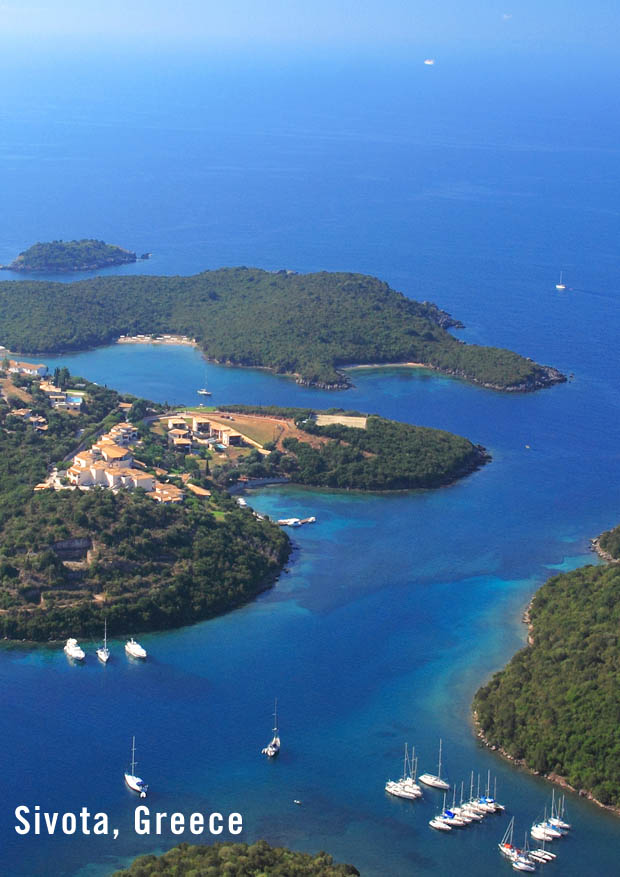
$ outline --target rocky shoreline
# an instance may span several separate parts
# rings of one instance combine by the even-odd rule
[[[519,759],[511,755],[501,747],[488,741],[483,730],[480,725],[475,710],[473,713],[473,722],[476,735],[480,742],[490,750],[497,753],[509,761],[516,766],[525,770],[532,775],[541,776],[551,782],[588,800],[593,803],[617,816],[620,816],[620,808],[604,804],[593,796],[592,793],[585,789],[577,789],[570,784],[566,778],[552,772],[547,774],[544,774],[529,767],[524,759]]]
[[[600,558],[605,561],[609,563],[616,564],[620,563],[620,561],[608,552],[603,549],[600,544],[600,536],[594,538],[590,540],[592,550],[597,553]]]

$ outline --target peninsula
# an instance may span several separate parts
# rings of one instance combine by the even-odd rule
[[[352,412],[234,406],[217,411],[204,408],[178,412],[72,377],[65,367],[48,376],[45,364],[4,360],[0,378],[4,400],[0,408],[0,637],[39,641],[100,634],[104,616],[113,634],[172,628],[214,616],[247,602],[274,582],[288,558],[292,543],[279,526],[229,495],[231,486],[261,478],[336,488],[385,490],[438,487],[462,477],[487,461],[484,449],[457,435]]]
[[[226,442],[212,467],[212,477],[223,486],[243,480],[281,478],[309,486],[377,491],[435,488],[449,484],[472,472],[491,459],[486,450],[465,438],[440,430],[392,421],[382,417],[332,409],[324,412],[305,409],[267,408],[237,405],[224,407],[213,413],[198,413],[185,421],[185,429],[195,426],[199,431],[207,427]],[[244,451],[230,443],[233,435],[249,447]]]
[[[101,240],[89,239],[66,241],[59,240],[50,242],[36,243],[18,255],[14,261],[6,266],[0,266],[5,270],[27,273],[64,273],[93,270],[137,262],[137,254],[115,245],[107,244]]]
[[[42,353],[84,349],[115,342],[120,336],[175,334],[193,338],[212,361],[242,366],[264,367],[295,377],[300,383],[333,389],[350,387],[351,379],[343,370],[347,364],[417,362],[444,374],[457,376],[489,388],[513,392],[531,391],[567,380],[560,372],[511,351],[462,343],[446,330],[455,321],[434,305],[409,299],[374,277],[348,273],[317,273],[271,272],[250,268],[227,268],[187,277],[141,276],[96,277],[68,284],[44,281],[0,282],[0,320],[3,336],[0,341],[11,350]]]
[[[554,781],[567,785],[601,804],[618,810],[620,806],[620,723],[620,564],[611,561],[608,565],[588,566],[552,577],[537,592],[527,613],[530,629],[528,646],[517,653],[506,666],[476,693],[473,704],[475,720],[482,740],[507,756]],[[599,541],[612,561],[620,560],[620,526],[602,536]]]
[[[3,403],[0,407],[0,638],[39,641],[100,634],[105,616],[110,634],[170,628],[217,615],[250,600],[274,581],[289,556],[290,543],[285,533],[275,524],[241,508],[225,491],[206,487],[207,460],[168,446],[167,438],[150,439],[144,448],[132,422],[156,416],[163,407],[126,397],[58,370],[54,384],[24,370],[28,363],[16,364],[23,371],[2,377]],[[134,444],[145,455],[147,462],[139,459]]]

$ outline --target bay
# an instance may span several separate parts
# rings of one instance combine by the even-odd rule
[[[315,514],[318,523],[294,532],[295,554],[277,585],[247,607],[205,624],[142,638],[151,658],[144,666],[127,663],[117,639],[109,667],[98,667],[91,643],[85,667],[70,667],[59,648],[0,650],[0,764],[6,793],[0,821],[4,865],[9,874],[102,877],[136,854],[170,846],[181,837],[137,838],[130,827],[135,801],[121,782],[132,734],[136,734],[140,769],[152,788],[147,804],[156,810],[243,812],[245,835],[312,851],[323,848],[369,875],[471,874],[499,868],[496,847],[508,818],[496,817],[455,836],[437,836],[426,824],[442,801],[430,791],[416,804],[388,799],[382,785],[399,772],[404,741],[415,744],[422,770],[433,770],[440,735],[449,779],[468,784],[470,771],[498,774],[498,792],[523,832],[546,805],[551,787],[480,748],[471,730],[468,705],[477,686],[524,644],[523,610],[536,588],[552,573],[593,561],[587,539],[617,522],[620,475],[618,410],[617,133],[606,77],[615,63],[605,58],[567,73],[558,58],[545,58],[546,82],[511,56],[489,78],[482,62],[461,55],[423,80],[407,59],[287,62],[287,68],[247,59],[231,69],[214,60],[176,58],[165,76],[153,58],[107,66],[108,89],[100,88],[94,66],[74,82],[70,63],[55,66],[49,80],[35,71],[7,89],[4,117],[2,262],[38,238],[96,236],[155,255],[125,272],[187,273],[226,263],[313,270],[345,268],[376,273],[412,297],[433,299],[467,323],[459,338],[508,346],[576,376],[566,385],[529,395],[498,394],[419,369],[354,370],[352,390],[320,392],[266,372],[214,366],[192,348],[125,344],[44,360],[124,391],[175,404],[198,404],[197,389],[207,383],[214,401],[346,407],[455,431],[489,447],[493,463],[449,489],[393,495],[332,493],[286,486],[250,492],[248,502],[275,517]],[[618,819],[572,795],[568,798],[573,835],[558,845],[557,874],[615,873],[618,844]],[[106,810],[120,830],[119,839],[15,836],[12,810],[21,802],[51,810]],[[279,699],[283,751],[274,764],[259,756],[270,735],[273,696]],[[553,290],[561,266],[570,280],[566,296]]]

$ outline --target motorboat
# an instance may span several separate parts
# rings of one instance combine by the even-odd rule
[[[67,656],[72,659],[81,661],[85,659],[85,654],[75,638],[68,638],[64,647],[64,651]]]
[[[125,651],[128,656],[141,659],[146,659],[148,653],[133,637],[125,643]]]

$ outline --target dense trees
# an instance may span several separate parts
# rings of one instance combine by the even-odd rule
[[[136,254],[115,245],[109,245],[100,240],[84,239],[78,241],[57,241],[35,244],[22,253],[7,267],[12,271],[58,273],[84,270],[89,270],[135,262]]]
[[[375,278],[354,274],[324,272],[304,275],[238,268],[210,271],[190,277],[128,276],[95,278],[68,284],[30,281],[0,283],[0,321],[3,327],[3,342],[12,350],[47,352],[81,349],[114,341],[122,334],[174,332],[194,336],[210,358],[246,366],[268,366],[281,373],[297,374],[305,382],[334,386],[349,383],[339,368],[350,363],[422,362],[440,370],[500,389],[531,389],[564,379],[562,375],[507,350],[462,344],[445,330],[446,316],[433,305],[410,300]]]
[[[601,549],[608,554],[615,560],[620,560],[620,526],[618,526],[613,529],[605,532],[600,536],[598,541]]]
[[[124,417],[118,406],[121,397],[113,391],[84,381],[87,396],[80,415],[52,411],[30,378],[20,382],[32,391],[32,410],[45,414],[50,428],[40,433],[4,407],[0,409],[0,636],[16,639],[45,640],[76,635],[99,635],[105,614],[111,634],[182,625],[220,613],[251,599],[277,575],[288,555],[290,541],[277,526],[242,509],[226,495],[216,493],[208,504],[189,494],[182,506],[161,506],[141,491],[113,493],[107,490],[33,492],[33,486],[45,477],[48,465],[74,451],[80,439],[88,446],[96,435]],[[168,454],[164,438],[158,447]]]
[[[562,775],[574,788],[587,789],[603,804],[620,805],[620,566],[612,564],[608,566],[588,566],[552,578],[538,591],[530,610],[533,644],[518,652],[506,667],[477,692],[473,706],[488,743],[499,746],[537,771]]]
[[[351,865],[335,864],[331,856],[321,852],[314,856],[271,846],[264,841],[259,841],[252,844],[240,843],[220,843],[209,846],[181,844],[160,856],[147,855],[137,858],[129,868],[116,872],[112,877],[150,877],[170,875],[177,877],[223,877],[294,877],[344,877],[348,875],[359,875],[359,871]]]
[[[288,556],[289,541],[280,528],[266,520],[260,520],[224,495],[217,497],[217,518],[205,503],[189,496],[182,506],[162,506],[140,492],[98,490],[85,493],[78,491],[46,492],[33,496],[17,515],[6,521],[0,533],[0,604],[0,636],[33,640],[61,639],[70,635],[97,636],[106,616],[110,634],[174,627],[218,614],[251,599],[275,577]]]
[[[337,424],[318,427],[311,412],[298,409],[278,409],[272,406],[267,411],[274,416],[294,416],[297,429],[308,434],[308,442],[301,437],[286,437],[282,443],[284,452],[274,448],[265,460],[256,451],[245,458],[237,471],[252,478],[279,475],[284,475],[294,482],[315,486],[369,490],[384,490],[430,488],[447,484],[479,467],[490,459],[484,449],[459,436],[444,431],[391,421],[375,415],[368,416],[365,429]],[[236,411],[249,406],[232,406]],[[313,442],[311,436],[321,440]]]

